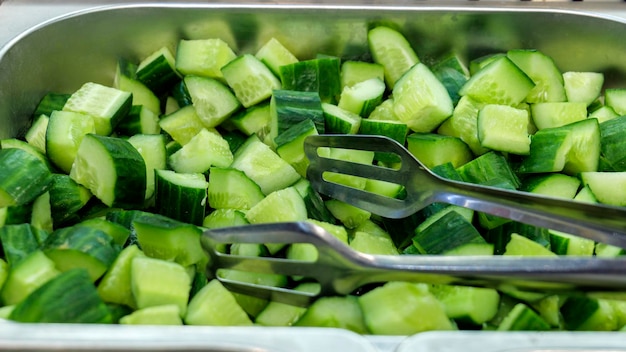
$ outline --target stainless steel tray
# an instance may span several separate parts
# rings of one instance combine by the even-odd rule
[[[151,3],[106,5],[107,1],[97,3],[20,1],[9,0],[0,6],[0,111],[0,138],[18,136],[28,127],[31,113],[41,96],[48,91],[71,92],[87,81],[111,84],[117,57],[140,59],[163,45],[176,46],[177,40],[218,36],[228,41],[241,52],[253,52],[271,36],[276,36],[303,58],[319,53],[359,57],[366,52],[366,33],[368,22],[391,21],[401,26],[415,47],[421,59],[427,62],[446,50],[454,49],[470,57],[511,48],[537,48],[554,57],[562,70],[587,70],[604,72],[609,85],[626,84],[626,8],[620,3],[553,3],[524,6],[518,1],[470,1],[466,2],[406,1],[391,2],[375,1],[337,4],[333,2],[274,4],[256,2],[238,3]],[[521,351],[506,341],[516,341],[528,351],[545,347],[584,350],[616,350],[625,339],[621,333],[598,334],[532,333],[438,332],[419,334],[413,337],[363,336],[332,329],[275,328],[163,327],[28,325],[0,322],[0,350],[44,351],[71,350],[155,350],[258,351],[395,350],[478,351],[478,347],[497,346],[492,351]],[[598,345],[580,344],[580,338],[566,340],[571,335],[582,336]],[[559,346],[548,341],[562,341]]]

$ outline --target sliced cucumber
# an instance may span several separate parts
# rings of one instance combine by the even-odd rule
[[[240,108],[241,104],[227,86],[216,79],[198,76],[185,76],[184,81],[198,116],[206,128],[212,128],[220,124]]]
[[[35,118],[32,124],[24,136],[26,141],[31,145],[36,148],[42,153],[46,153],[46,133],[48,125],[49,119],[48,115],[42,114]]]
[[[563,81],[564,80],[562,74],[551,57],[538,50],[528,50],[519,49],[515,50],[511,50],[507,52],[507,57],[523,70],[525,74],[533,80],[535,87],[527,94],[526,101],[529,103],[554,102],[561,102],[567,99]]]
[[[484,104],[476,101],[468,96],[462,96],[454,109],[452,116],[444,121],[437,130],[437,133],[459,138],[469,146],[475,156],[479,156],[490,150],[483,147],[478,138],[478,113]]]
[[[33,201],[48,189],[52,180],[51,173],[46,164],[39,158],[22,149],[14,148],[0,149],[0,208],[10,206],[19,206],[27,204]]]
[[[63,107],[63,111],[70,111],[90,115],[94,121],[96,133],[100,135],[109,135],[121,120],[126,116],[130,109],[132,104],[132,93],[91,82],[87,82],[72,94]]]
[[[205,127],[202,121],[198,115],[195,108],[190,104],[162,117],[159,121],[159,125],[167,134],[171,136],[173,140],[183,145],[186,144]]]
[[[55,263],[50,259],[40,250],[36,250],[26,257],[17,265],[11,268],[0,293],[0,296],[4,305],[13,305],[22,301],[34,291],[48,281],[60,274],[60,271],[55,268]]]
[[[175,60],[175,67],[177,71],[184,75],[197,75],[219,79],[223,78],[221,68],[236,57],[236,55],[229,45],[224,41],[215,37],[214,39],[206,39],[184,40],[179,41],[177,48]]]
[[[75,161],[70,172],[70,176],[73,180],[89,189],[93,195],[109,206],[134,206],[141,205],[145,197],[146,187],[146,166],[142,156],[128,141],[118,138],[87,134],[83,139],[79,147]]]
[[[230,167],[243,171],[246,175],[256,183],[266,195],[275,191],[289,186],[297,181],[301,177],[294,168],[281,158],[268,146],[261,141],[256,135],[251,135],[244,145],[235,153],[234,159]]]
[[[247,176],[243,171],[232,168],[222,168],[212,167],[209,172],[208,195],[208,203],[212,209],[231,209],[248,210],[262,200],[265,196],[258,185]]]
[[[159,115],[149,108],[143,105],[133,105],[127,115],[116,127],[114,131],[122,135],[128,136],[132,136],[136,134],[158,134],[161,132],[161,128],[159,124]]]
[[[169,164],[175,172],[184,173],[203,173],[213,166],[222,167],[228,167],[233,161],[233,156],[228,143],[218,132],[203,129],[179,150],[172,154],[169,158]]]
[[[329,133],[356,134],[359,130],[362,118],[358,114],[333,104],[322,103],[322,108],[324,112],[325,124],[325,131]]]
[[[270,98],[273,90],[281,88],[281,83],[274,75],[266,65],[253,55],[247,54],[239,57],[233,60],[221,69],[223,75],[227,83],[233,90],[237,98],[241,103],[246,108],[259,103]]]
[[[587,115],[587,109],[585,103],[567,102],[549,102],[545,103],[531,104],[531,112],[533,121],[536,127],[541,130],[542,129],[563,126],[578,121],[586,119]]]
[[[322,102],[335,103],[337,96],[341,93],[340,72],[340,60],[338,57],[326,56],[319,56],[313,59],[291,63],[280,67],[280,76],[282,80],[282,89],[306,92],[317,93]]]
[[[403,34],[396,30],[385,26],[378,26],[368,31],[368,43],[370,51],[375,62],[383,66],[384,70],[385,80],[389,88],[393,89],[397,81],[412,67],[421,61],[418,57],[410,44]]]
[[[271,70],[278,78],[280,75],[280,67],[286,65],[292,64],[299,61],[295,55],[290,51],[276,38],[272,37],[258,50],[255,56],[271,69]]]
[[[442,135],[431,133],[413,133],[408,135],[406,139],[409,152],[414,155],[417,159],[427,167],[432,168],[439,165],[450,163],[456,168],[461,166],[472,160],[472,155],[471,151],[466,144],[456,137]]]
[[[460,96],[468,96],[475,100],[483,103],[515,106],[521,103],[535,86],[532,80],[506,56],[494,57],[490,62],[473,75],[459,91]]]
[[[137,68],[136,75],[137,80],[141,82],[152,91],[159,95],[163,94],[171,89],[173,85],[180,81],[180,77],[175,67],[176,65],[175,58],[169,48],[165,47],[162,47],[157,50],[143,59],[139,64]]]
[[[626,172],[582,172],[580,176],[583,184],[589,187],[593,194],[599,202],[606,204],[618,206],[626,206]]]
[[[368,117],[377,105],[381,104],[386,88],[384,81],[379,78],[372,78],[367,80],[357,83],[350,87],[346,87],[342,90],[338,105],[339,107],[363,117]]]
[[[568,102],[580,102],[584,103],[588,106],[590,105],[600,96],[604,82],[604,76],[602,73],[594,72],[580,72],[570,71],[563,73],[564,86]]]
[[[191,280],[184,267],[177,263],[167,261],[143,256],[137,256],[132,259],[130,271],[131,281],[131,289],[137,305],[139,309],[170,304],[177,305],[181,316],[185,316],[189,299],[189,294],[191,287]]]
[[[74,269],[61,274],[45,283],[22,301],[16,305],[9,316],[11,320],[27,323],[75,323],[79,324],[92,323],[112,323],[112,317],[108,308],[100,298],[86,271],[79,269]]]
[[[153,197],[155,188],[155,171],[167,168],[166,141],[165,136],[160,134],[135,134],[128,139],[129,143],[138,151],[144,160],[146,167],[146,186],[145,199],[148,200]]]
[[[419,63],[414,66],[395,83],[393,90],[393,108],[395,116],[401,121],[407,124],[410,129],[416,132],[430,132],[437,128],[443,121],[452,115],[453,111],[453,106],[452,101],[446,89],[426,65]]]
[[[48,124],[46,135],[46,147],[47,155],[54,164],[65,173],[69,173],[77,153],[80,143],[86,134],[97,132],[93,118],[89,115],[74,112],[64,111],[56,111],[51,114]]]
[[[184,322],[189,325],[228,326],[243,326],[252,325],[252,322],[244,310],[237,302],[233,294],[229,291],[217,280],[211,280],[208,284],[201,289],[189,302],[188,312],[184,318]]]
[[[529,116],[526,110],[514,108],[506,105],[487,104],[479,111],[477,123],[478,131],[478,138],[482,147],[494,150],[520,155],[527,155],[530,151],[530,137],[528,133]]]
[[[208,184],[203,174],[199,173],[179,173],[169,170],[155,170],[155,204],[156,212],[163,215],[179,221],[197,225],[201,225],[204,219],[207,199],[207,190]]]
[[[362,312],[357,299],[355,296],[338,296],[336,297],[323,297],[315,301],[298,320],[295,325],[300,326],[329,327],[346,329],[361,334],[365,334],[369,332],[365,325]]]
[[[341,84],[342,90],[347,87],[351,87],[358,83],[374,78],[378,78],[383,82],[385,78],[384,73],[384,68],[381,64],[359,61],[347,60],[342,63],[341,68]]]

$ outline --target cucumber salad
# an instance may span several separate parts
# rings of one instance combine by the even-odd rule
[[[19,322],[144,324],[235,326],[305,326],[345,328],[362,334],[407,335],[430,330],[626,330],[626,301],[615,295],[567,295],[524,291],[507,287],[491,288],[407,282],[391,282],[363,287],[347,296],[325,296],[302,308],[229,291],[219,280],[206,278],[205,271],[208,259],[199,242],[204,229],[262,223],[307,221],[320,226],[357,251],[382,255],[497,255],[618,257],[626,249],[450,205],[436,203],[404,219],[388,219],[319,194],[305,177],[308,163],[302,144],[306,136],[330,133],[384,135],[404,144],[425,166],[444,178],[588,202],[626,207],[626,88],[607,87],[602,72],[562,72],[555,61],[543,51],[521,48],[469,59],[453,53],[425,62],[400,30],[382,25],[368,30],[368,51],[361,61],[322,54],[300,59],[274,37],[252,52],[236,52],[233,45],[217,38],[180,40],[174,49],[164,46],[137,62],[120,57],[114,79],[110,84],[86,82],[74,92],[49,92],[39,101],[25,135],[0,141],[0,319]],[[317,249],[306,244],[244,244],[223,246],[231,254],[313,260]],[[306,278],[228,270],[217,273],[227,279],[314,292],[318,286]],[[328,174],[328,180],[392,197],[403,197],[403,186],[346,175]],[[391,167],[398,162],[393,155],[341,149],[327,149],[329,157]]]

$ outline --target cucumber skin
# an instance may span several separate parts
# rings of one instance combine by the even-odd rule
[[[57,276],[37,289],[21,302],[17,304],[9,317],[10,320],[21,322],[57,323],[112,323],[112,317],[108,308],[100,298],[87,272],[82,269],[73,269]]]
[[[0,150],[0,191],[6,192],[10,199],[0,200],[0,207],[24,205],[33,201],[47,190],[52,180],[50,171],[40,159],[21,149],[13,148]]]

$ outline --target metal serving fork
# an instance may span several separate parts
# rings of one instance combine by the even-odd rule
[[[432,203],[439,202],[456,205],[529,224],[580,236],[604,243],[626,248],[626,207],[619,207],[578,202],[533,194],[529,193],[454,181],[439,177],[422,165],[403,145],[392,139],[381,136],[357,135],[321,135],[308,137],[305,141],[305,152],[310,162],[307,172],[307,177],[315,189],[321,193],[387,218],[400,218],[408,216]],[[399,170],[379,166],[362,164],[323,157],[318,152],[319,148],[327,147],[390,153],[397,155],[401,160]],[[399,184],[406,188],[406,198],[402,199],[391,198],[328,181],[323,176],[328,172],[352,175]]]
[[[622,291],[626,289],[626,259],[604,259],[593,257],[538,257],[480,256],[404,255],[370,255],[355,251],[319,226],[306,222],[292,222],[249,225],[206,230],[201,238],[202,247],[210,256],[206,276],[219,279],[229,290],[237,292],[290,304],[303,306],[320,296],[331,294],[348,294],[365,284],[392,281],[412,281],[439,284],[457,284],[495,288],[506,286],[524,290],[572,294],[586,292]],[[223,245],[234,243],[310,243],[317,248],[318,255],[315,261],[300,261],[271,257],[252,257],[227,254],[220,250]],[[320,286],[319,292],[309,293],[290,289],[230,280],[219,275],[219,269],[233,269],[249,272],[291,275],[314,279]]]

